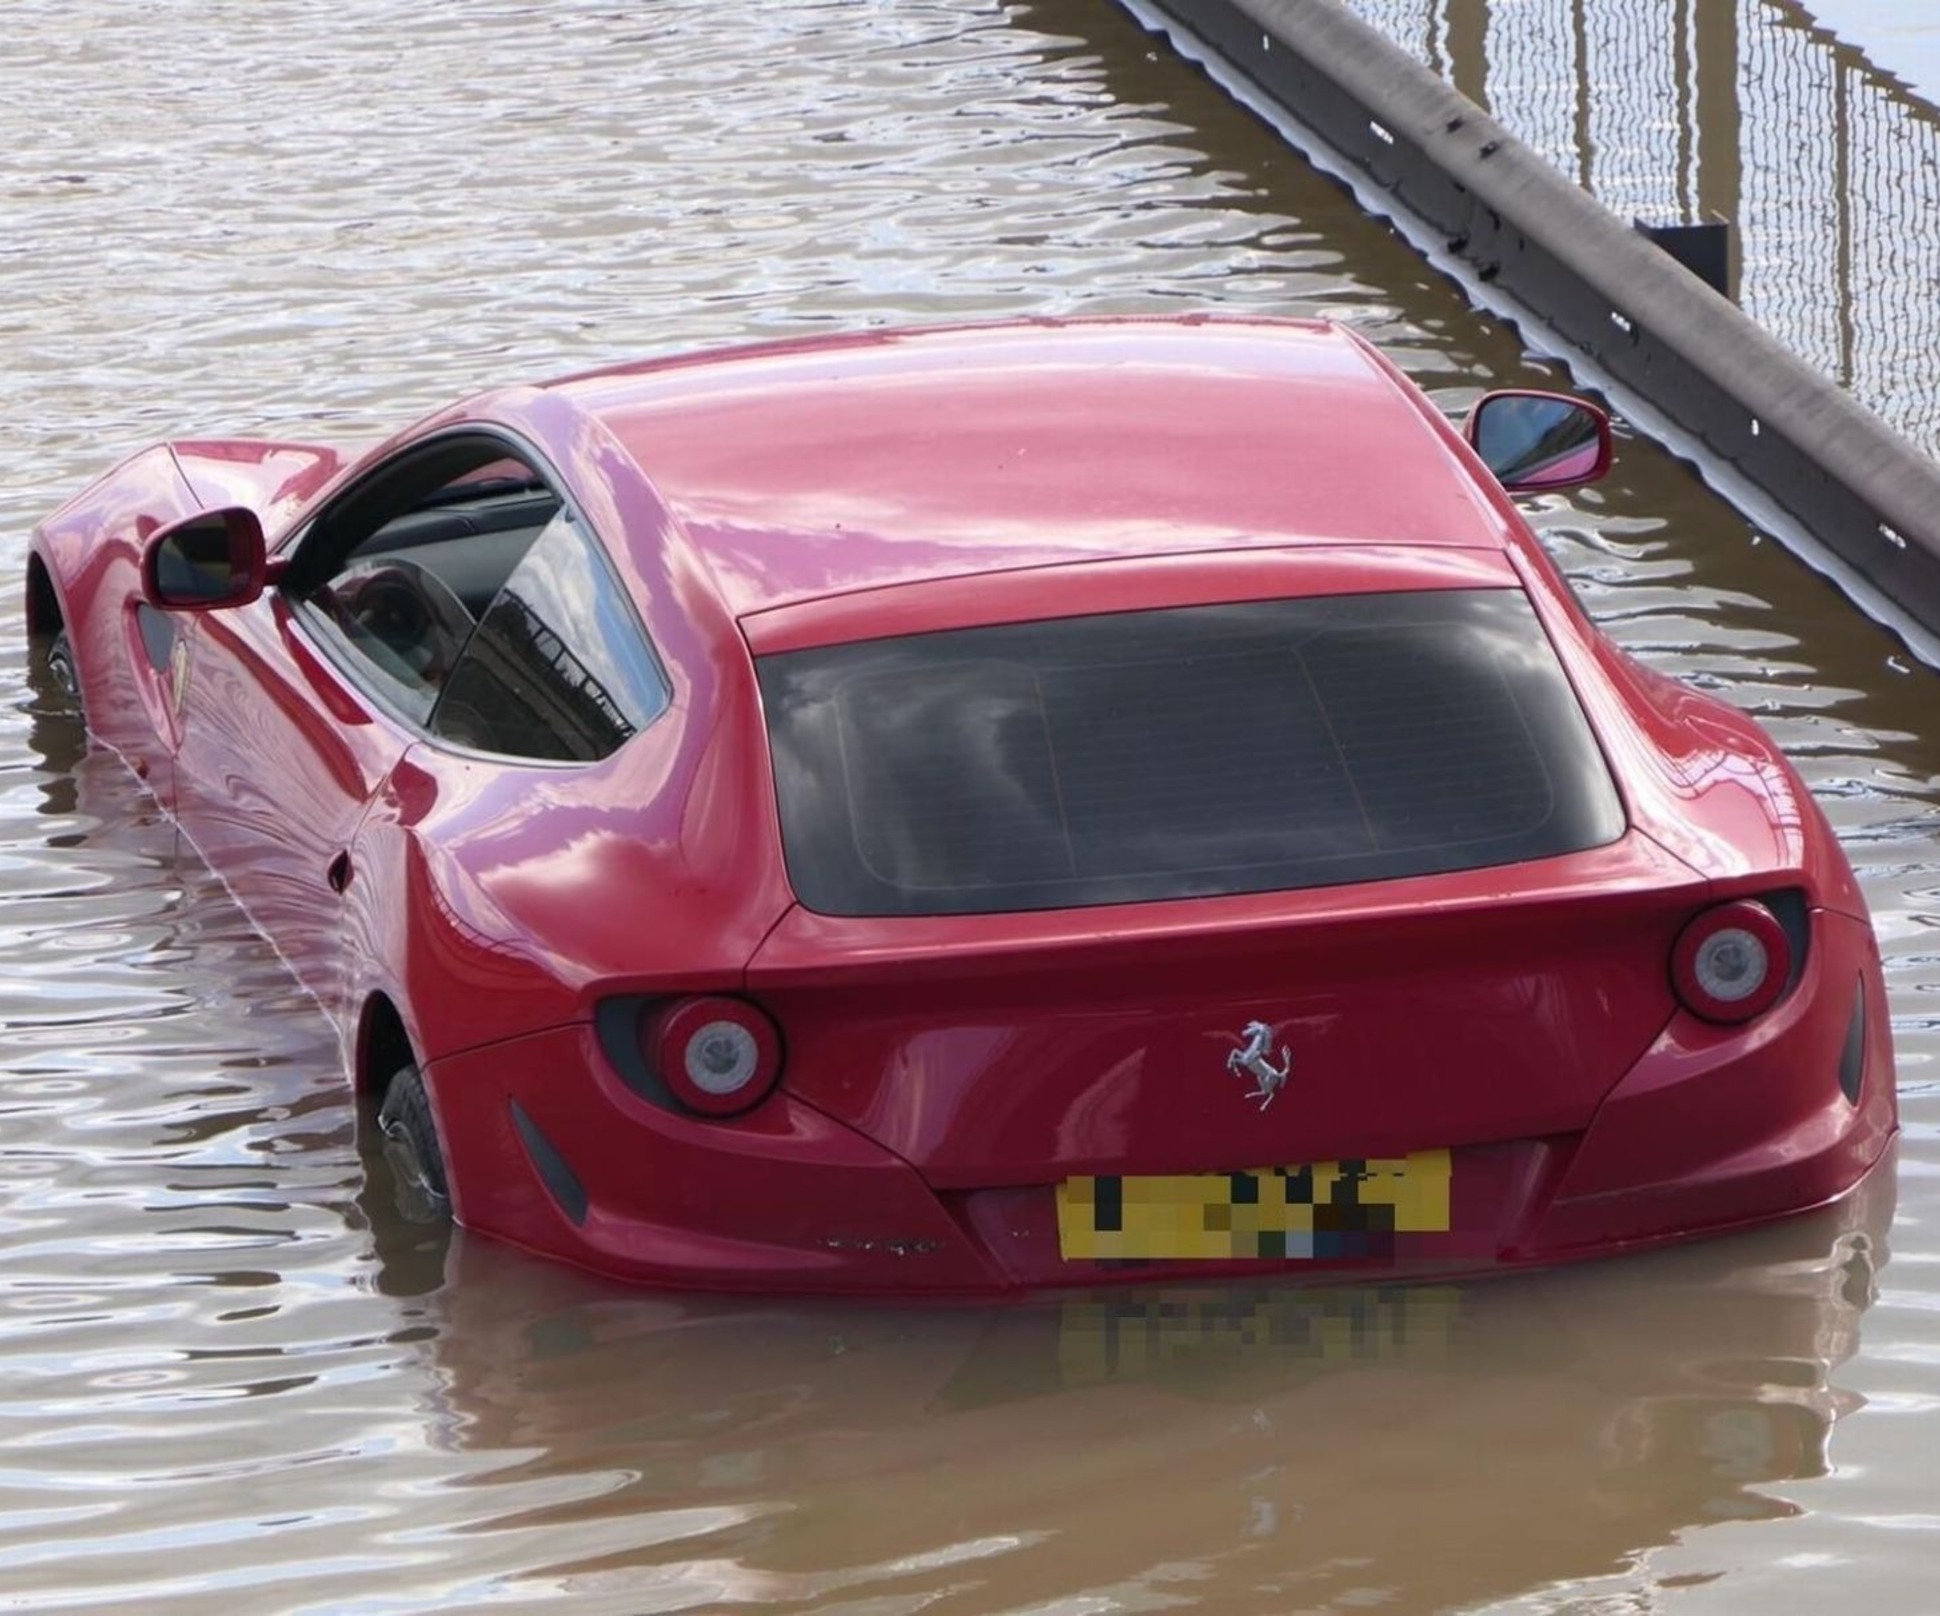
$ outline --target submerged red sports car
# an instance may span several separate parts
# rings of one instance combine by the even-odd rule
[[[1768,1218],[1837,1198],[1879,1161],[1897,1125],[1888,1018],[1868,914],[1834,835],[1776,746],[1746,716],[1634,664],[1591,627],[1508,496],[1587,481],[1609,463],[1609,423],[1592,405],[1545,393],[1490,394],[1460,432],[1365,341],[1323,324],[1185,319],[1023,323],[791,342],[621,368],[473,398],[363,455],[263,441],[177,442],[137,454],[38,528],[28,568],[29,617],[100,739],[127,758],[342,1029],[349,1065],[430,1211],[613,1276],[692,1287],[977,1292],[1195,1274],[1464,1271],[1595,1254]]]

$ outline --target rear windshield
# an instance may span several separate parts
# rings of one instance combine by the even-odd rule
[[[1489,589],[1307,598],[1082,617],[845,644],[761,659],[788,871],[801,903],[824,914],[881,916],[985,913],[1289,889],[1474,868],[1567,853],[1615,840],[1624,824],[1620,803],[1587,724],[1526,596]]]

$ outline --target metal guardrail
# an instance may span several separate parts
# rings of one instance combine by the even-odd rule
[[[1940,341],[1940,111],[1817,24],[1796,0],[1566,0],[1559,4],[1504,4],[1499,0],[1348,0],[1349,8],[1492,115],[1621,218],[1657,225],[1729,224],[1738,243],[1740,269],[1733,290],[1742,308],[1803,358],[1929,452],[1940,452],[1940,383],[1932,362]]]
[[[1120,0],[1233,91],[1264,109],[1313,160],[1348,179],[1364,204],[1388,216],[1436,262],[1655,414],[1660,425],[1701,451],[1732,498],[1792,540],[1870,611],[1907,629],[1915,650],[1940,663],[1940,464],[1729,301],[1710,289],[1478,106],[1337,0]]]

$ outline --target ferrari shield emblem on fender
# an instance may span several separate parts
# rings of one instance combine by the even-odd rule
[[[1228,1052],[1226,1064],[1229,1073],[1251,1077],[1256,1086],[1244,1097],[1261,1100],[1260,1109],[1264,1111],[1287,1081],[1291,1067],[1291,1053],[1283,1043],[1280,1047],[1278,1065],[1271,1059],[1274,1029],[1264,1022],[1254,1021],[1246,1025],[1239,1046]]]
[[[168,682],[168,703],[171,716],[179,719],[181,712],[189,674],[189,653],[187,642],[178,636],[170,649],[167,666]]]

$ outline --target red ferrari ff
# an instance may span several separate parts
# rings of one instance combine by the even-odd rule
[[[1879,956],[1860,892],[1824,817],[1772,741],[1744,715],[1633,663],[1590,625],[1508,496],[1589,481],[1609,464],[1609,422],[1592,405],[1546,393],[1489,394],[1460,431],[1364,340],[1325,324],[1188,319],[1044,321],[799,341],[634,365],[473,398],[364,455],[265,441],[174,442],[136,454],[35,531],[27,576],[30,623],[101,741],[125,756],[339,1025],[349,1065],[428,1212],[613,1276],[684,1287],[966,1293],[1196,1275],[1464,1271],[1590,1255],[1766,1219],[1842,1196],[1883,1157],[1897,1119]]]

